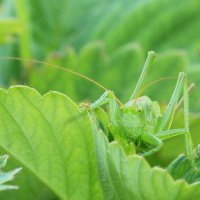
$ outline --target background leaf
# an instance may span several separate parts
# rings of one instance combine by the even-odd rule
[[[8,52],[8,55],[18,55],[25,58],[29,58],[33,57],[39,59],[49,58],[55,52],[63,57],[60,61],[55,61],[62,65],[66,65],[71,67],[78,66],[74,69],[82,72],[99,82],[106,85],[110,89],[114,89],[121,99],[126,99],[132,89],[135,85],[135,77],[137,77],[147,51],[153,50],[161,54],[165,54],[165,58],[158,70],[152,70],[153,72],[149,77],[150,81],[163,74],[173,76],[172,70],[186,70],[190,75],[189,79],[196,82],[197,88],[199,88],[200,80],[191,71],[195,71],[196,74],[200,72],[198,65],[199,59],[199,47],[200,41],[199,36],[200,26],[198,22],[200,17],[198,7],[200,0],[175,0],[177,1],[168,0],[160,1],[156,0],[134,1],[127,0],[123,1],[117,0],[118,1],[97,0],[95,3],[89,0],[80,0],[76,1],[66,0],[60,0],[60,7],[55,0],[36,0],[32,1],[24,0],[15,1],[9,0],[9,2],[4,1],[4,7],[12,6],[4,12],[4,16],[9,17],[15,17],[21,24],[21,33],[18,40],[14,42],[18,51],[14,51]],[[99,96],[100,92],[96,89],[88,88],[89,83],[81,81],[77,81],[78,86],[74,89],[73,87],[67,88],[74,100],[81,100],[85,99],[94,100],[94,90]],[[72,63],[66,63],[64,57],[68,58],[66,51],[67,46],[74,48],[78,55],[80,62]],[[30,83],[29,76],[30,70],[26,63],[22,63],[24,68],[28,70],[25,76],[13,73],[14,77],[21,83]],[[198,92],[195,92],[192,101],[192,111],[199,112],[200,105]],[[52,80],[45,80],[47,86],[46,90],[53,90]],[[3,81],[5,86],[13,83],[13,76],[7,76],[7,82]],[[3,63],[5,69],[10,68],[10,63]],[[122,81],[123,78],[122,73],[127,76],[127,81]],[[167,103],[165,95],[161,98]],[[165,93],[171,92],[171,86]],[[68,84],[71,85],[70,81],[75,78],[70,78]],[[63,92],[63,86],[59,86],[61,91]],[[173,56],[176,57],[177,61],[173,61]],[[73,94],[75,89],[78,94]],[[177,56],[177,52],[183,55]],[[110,80],[112,76],[116,80]],[[158,94],[155,88],[154,93]],[[130,78],[132,74],[132,83]],[[54,62],[51,58],[49,61]],[[80,84],[84,86],[80,88]]]

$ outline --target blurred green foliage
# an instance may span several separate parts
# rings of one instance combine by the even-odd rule
[[[154,0],[144,1],[132,1],[128,0],[122,1],[99,1],[81,0],[77,1],[63,0],[59,1],[59,4],[54,0],[47,1],[43,0],[37,1],[15,0],[3,1],[3,7],[8,9],[3,9],[1,21],[2,21],[1,32],[5,29],[8,36],[12,33],[15,37],[11,40],[7,41],[7,37],[0,37],[8,44],[5,46],[1,46],[2,53],[0,55],[19,56],[25,58],[29,58],[44,59],[49,62],[57,63],[63,66],[71,68],[93,78],[109,88],[114,90],[122,100],[126,100],[131,91],[131,87],[133,88],[148,50],[153,50],[159,53],[157,64],[149,73],[149,81],[165,76],[171,76],[176,77],[179,70],[186,70],[189,74],[190,82],[195,81],[198,89],[200,82],[198,74],[200,71],[198,64],[199,58],[200,40],[198,36],[200,32],[200,25],[198,22],[200,18],[198,6],[200,2],[199,0],[171,1],[173,0],[158,1]],[[47,76],[49,69],[44,70],[43,74],[48,80],[34,78],[35,67],[30,68],[28,63],[22,63],[22,75],[16,74],[16,67],[21,63],[14,63],[12,67],[9,66],[14,62],[1,60],[1,68],[7,68],[1,75],[0,80],[4,86],[9,85],[8,80],[10,80],[10,84],[14,82],[30,84],[43,92],[54,89],[65,93],[77,100],[82,100],[87,99],[92,100],[100,94],[95,87],[91,84],[69,75],[62,75],[65,80],[58,83],[54,81],[59,73],[63,74],[63,72],[58,72]],[[193,112],[198,112],[200,107],[200,99],[197,90],[193,91],[192,106]],[[165,92],[168,98],[172,90],[171,81],[165,81],[164,86],[170,86]],[[158,87],[152,86],[146,94],[154,94]],[[164,94],[162,101],[168,100]],[[17,30],[13,24],[9,26],[11,22],[16,24]],[[28,70],[24,76],[24,69]],[[9,50],[6,49],[10,46]]]
[[[199,10],[200,0],[141,0],[118,0],[114,1],[104,0],[78,0],[74,1],[70,0],[24,0],[0,0],[0,57],[11,56],[17,56],[29,59],[33,58],[42,60],[69,68],[88,76],[110,89],[115,91],[116,95],[125,103],[129,97],[135,85],[145,59],[148,50],[155,50],[158,55],[150,71],[145,83],[146,84],[162,77],[173,77],[173,79],[160,82],[145,90],[144,94],[160,102],[164,109],[172,93],[179,71],[186,71],[189,76],[189,82],[196,82],[196,87],[190,95],[191,121],[192,134],[196,145],[200,139],[198,134],[199,128],[200,97],[199,93],[200,87],[200,14]],[[84,101],[93,101],[98,98],[103,91],[93,84],[66,72],[43,65],[27,62],[8,60],[0,58],[0,85],[5,88],[14,84],[26,84],[35,88],[42,93],[52,90],[56,90],[65,93],[78,103]],[[176,157],[178,153],[183,152],[184,146],[182,136],[175,139],[167,141],[161,151],[148,160],[152,165],[159,164],[165,166]],[[180,111],[174,123],[174,127],[180,127],[183,119]]]

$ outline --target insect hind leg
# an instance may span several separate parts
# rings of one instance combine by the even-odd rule
[[[165,112],[164,113],[160,122],[157,128],[158,137],[162,139],[161,140],[176,136],[176,135],[181,134],[185,134],[186,152],[188,158],[191,162],[192,166],[196,167],[195,166],[195,159],[193,151],[193,144],[192,139],[189,128],[189,104],[188,89],[188,85],[187,76],[184,72],[180,72],[176,86],[170,101]],[[177,103],[182,90],[183,87],[183,91],[184,111],[184,127],[181,131],[181,129],[169,130],[171,126],[172,122],[175,112]]]

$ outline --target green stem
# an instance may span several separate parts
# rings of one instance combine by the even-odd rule
[[[20,53],[22,58],[29,59],[31,58],[31,47],[29,25],[28,9],[25,3],[25,0],[15,0],[15,3],[17,12],[17,16],[21,24],[21,28],[20,41]],[[30,64],[24,63],[23,62],[25,69],[26,67],[27,73],[30,70],[31,66]]]

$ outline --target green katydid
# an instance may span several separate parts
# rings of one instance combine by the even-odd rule
[[[130,148],[134,149],[133,144],[143,150],[142,155],[147,156],[157,152],[163,145],[163,140],[183,134],[185,135],[186,147],[186,152],[188,157],[194,165],[194,157],[192,140],[189,129],[189,110],[188,89],[187,76],[184,72],[180,72],[178,78],[173,94],[167,107],[162,115],[158,102],[152,101],[148,96],[139,96],[143,85],[144,79],[155,57],[155,53],[150,50],[140,77],[132,94],[129,100],[126,104],[123,104],[118,100],[113,92],[107,89],[95,81],[81,74],[53,64],[35,60],[29,60],[12,57],[6,59],[11,59],[29,61],[43,64],[70,72],[94,83],[105,90],[105,92],[98,100],[91,104],[82,106],[82,110],[85,110],[94,112],[105,104],[109,104],[109,113],[108,115],[109,121],[106,125],[113,138],[119,141],[124,147],[126,151],[130,151]],[[170,129],[171,125],[182,89],[183,89],[184,109],[184,128],[174,129]]]
[[[123,105],[119,105],[113,92],[111,91],[107,91],[96,101],[88,106],[83,107],[83,111],[85,109],[90,111],[94,111],[98,108],[105,104],[109,103],[109,119],[110,121],[107,125],[113,137],[121,142],[127,151],[130,151],[130,145],[131,143],[138,147],[142,149],[148,149],[142,153],[143,156],[147,156],[152,154],[156,152],[161,148],[163,144],[163,140],[179,135],[184,134],[186,143],[186,150],[188,158],[194,163],[193,145],[192,140],[189,129],[189,112],[188,89],[187,76],[184,72],[180,72],[178,78],[175,88],[169,103],[166,109],[162,115],[158,102],[152,101],[149,97],[145,96],[138,97],[140,94],[141,89],[145,76],[155,57],[155,53],[151,51],[149,53],[142,72],[135,89],[131,97],[127,103]],[[182,88],[184,95],[184,128],[174,129],[170,130],[171,125],[178,101],[181,94]]]

